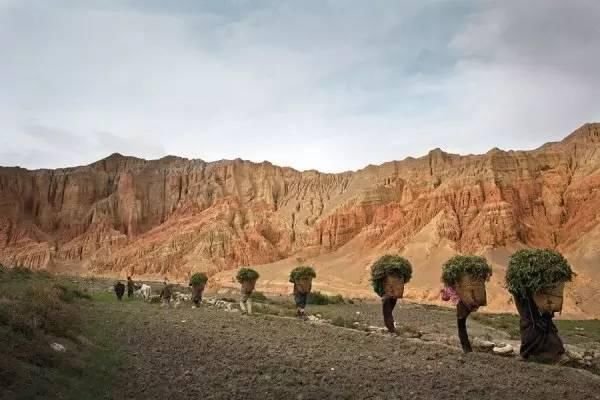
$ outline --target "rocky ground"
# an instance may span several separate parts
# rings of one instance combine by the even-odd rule
[[[398,305],[396,318],[403,334],[396,337],[379,333],[377,327],[381,325],[377,304],[361,304],[312,307],[313,321],[304,322],[288,317],[292,310],[282,301],[256,307],[261,314],[243,316],[227,303],[209,299],[200,309],[191,309],[189,303],[182,303],[176,308],[167,309],[138,301],[118,303],[108,300],[91,303],[87,323],[109,325],[115,342],[122,349],[124,361],[112,391],[113,398],[148,399],[236,399],[323,399],[327,398],[378,399],[402,398],[421,399],[447,398],[474,399],[536,398],[553,399],[600,399],[600,377],[585,370],[523,362],[514,357],[504,357],[484,352],[464,355],[445,338],[453,337],[454,328],[452,312],[414,305]],[[508,334],[471,320],[471,335],[497,341],[510,340]]]

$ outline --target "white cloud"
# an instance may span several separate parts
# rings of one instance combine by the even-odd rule
[[[51,167],[87,163],[115,151],[142,157],[158,157],[167,153],[209,160],[240,157],[301,168],[340,171],[426,152],[436,146],[456,152],[480,152],[494,146],[515,148],[530,147],[561,138],[582,123],[599,118],[600,110],[593,98],[600,88],[596,71],[600,68],[598,23],[599,9],[593,2],[575,1],[568,9],[558,0],[539,2],[386,1],[378,2],[220,2],[218,7],[211,3],[181,2],[182,9],[147,1],[124,6],[122,2],[5,2],[0,2],[0,52],[5,56],[0,66],[0,140],[8,145],[0,153],[0,164],[16,163],[29,167]],[[32,137],[32,127],[41,127],[48,132],[68,132],[72,139],[49,143],[42,137]]]

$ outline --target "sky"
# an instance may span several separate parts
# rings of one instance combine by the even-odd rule
[[[483,153],[494,147],[505,149],[529,149],[563,138],[583,123],[600,121],[600,2],[596,0],[380,0],[210,0],[0,0],[0,165],[33,168],[53,168],[88,164],[115,152],[145,158],[173,155],[210,161],[239,158],[297,168],[338,172],[424,154],[434,148],[461,154]]]

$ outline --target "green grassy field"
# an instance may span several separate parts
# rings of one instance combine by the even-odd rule
[[[4,354],[0,359],[0,387],[9,398],[28,399],[60,398],[67,399],[93,399],[112,398],[109,388],[121,364],[122,356],[117,348],[111,344],[108,325],[94,321],[90,314],[90,303],[94,301],[111,301],[100,294],[93,299],[86,289],[82,289],[68,278],[56,277],[43,273],[35,273],[25,269],[1,269],[0,274],[0,344]],[[60,352],[50,348],[54,342],[65,347],[66,351]]]

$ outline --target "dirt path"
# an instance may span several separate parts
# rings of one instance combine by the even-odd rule
[[[115,386],[114,398],[145,399],[374,399],[408,398],[413,399],[496,399],[519,398],[544,399],[600,399],[600,378],[584,371],[567,368],[538,365],[481,353],[465,356],[457,351],[440,345],[417,343],[409,340],[264,315],[248,317],[208,307],[194,310],[187,308],[168,310],[139,302],[93,304],[92,317],[98,322],[115,325],[115,340],[125,351],[126,365],[121,372],[122,381]]]

